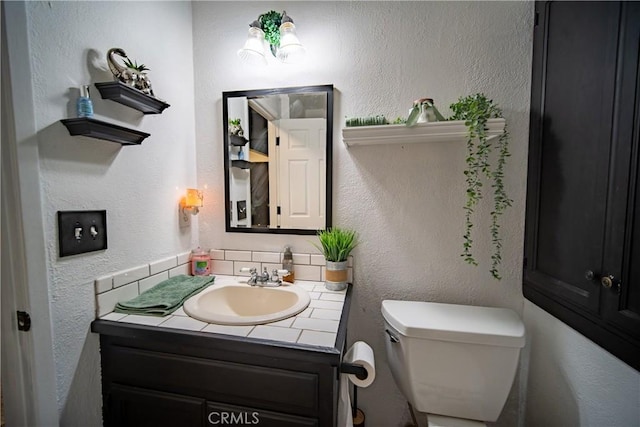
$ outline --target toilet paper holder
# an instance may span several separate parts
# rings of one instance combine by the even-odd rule
[[[340,366],[341,373],[350,374],[354,375],[361,380],[365,380],[368,376],[368,372],[362,365],[343,362]],[[357,391],[358,387],[353,383],[353,395],[351,411],[354,418],[357,416],[358,409],[357,404]]]
[[[368,375],[367,371],[362,365],[343,362],[340,366],[341,373],[349,374],[353,374],[360,380],[365,380]]]

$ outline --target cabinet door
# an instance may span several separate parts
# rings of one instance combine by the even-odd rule
[[[601,287],[597,281],[587,278],[586,272],[592,271],[597,275],[602,269],[607,194],[613,111],[620,2],[543,2],[535,4],[539,21],[535,29],[534,59],[527,213],[525,282],[532,285],[531,291],[542,292],[583,312],[598,316]]]
[[[538,21],[535,27],[525,251],[524,296],[635,368],[640,369],[640,86],[640,4],[636,2],[540,2],[535,4]],[[610,275],[613,283],[606,287]]]
[[[261,427],[318,427],[318,420],[314,418],[308,418],[287,414],[250,408],[212,402],[207,402],[207,426],[220,425],[255,425]]]
[[[168,427],[183,426],[195,427],[204,425],[206,400],[168,393],[145,389],[112,384],[107,399],[107,407],[105,413],[105,426],[124,427],[128,426],[135,427],[151,426],[156,427],[166,426]]]
[[[622,15],[619,54],[619,78],[613,136],[614,152],[610,177],[610,188],[608,206],[608,238],[606,243],[603,274],[614,276],[613,286],[609,289],[603,289],[602,297],[603,307],[602,314],[606,321],[624,333],[640,342],[640,67],[640,3],[625,1],[622,5]]]

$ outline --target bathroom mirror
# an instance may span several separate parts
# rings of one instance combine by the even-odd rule
[[[226,225],[226,232],[276,233],[283,234],[315,234],[317,230],[331,227],[331,191],[333,99],[333,85],[299,87],[223,92],[223,113]]]

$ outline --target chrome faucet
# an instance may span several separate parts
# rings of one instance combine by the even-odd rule
[[[242,272],[250,272],[251,276],[247,282],[250,286],[273,287],[277,287],[282,285],[282,281],[278,274],[286,275],[290,272],[287,270],[283,270],[273,269],[271,275],[269,273],[265,266],[262,273],[258,275],[257,268],[252,268],[244,267],[239,270]]]

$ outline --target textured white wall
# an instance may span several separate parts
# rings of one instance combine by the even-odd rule
[[[349,326],[349,340],[367,340],[376,352],[379,374],[374,385],[358,394],[371,426],[397,426],[408,420],[405,400],[399,393],[387,368],[380,306],[382,299],[397,298],[509,307],[522,312],[521,275],[530,89],[533,4],[521,2],[315,2],[247,3],[199,2],[193,3],[198,181],[207,185],[207,200],[216,200],[214,207],[209,203],[200,216],[200,242],[203,247],[240,249],[277,250],[290,243],[295,251],[313,251],[309,236],[256,235],[224,232],[224,191],[221,92],[231,90],[322,84],[335,84],[334,167],[334,225],[356,228],[363,242],[355,252],[355,291]],[[513,208],[504,215],[504,279],[498,283],[489,276],[488,208],[480,210],[476,228],[486,231],[475,239],[480,268],[468,266],[461,259],[464,193],[465,143],[345,148],[340,131],[345,116],[384,114],[391,119],[406,114],[414,98],[432,96],[444,114],[449,114],[447,106],[460,96],[482,91],[502,106],[510,130],[512,155],[506,170],[506,188],[514,200]],[[244,42],[250,21],[270,8],[287,11],[296,23],[299,37],[308,49],[307,63],[291,66],[273,63],[267,67],[253,68],[243,65],[235,54]],[[499,424],[516,425],[517,396],[513,396]]]
[[[197,240],[197,221],[191,228],[179,229],[177,208],[181,190],[196,185],[192,29],[191,3],[185,2],[26,2],[27,11],[33,91],[40,160],[43,219],[48,260],[48,283],[53,324],[58,404],[62,425],[100,425],[101,414],[99,354],[97,336],[89,332],[89,324],[95,317],[93,279],[101,275],[128,268],[190,249]],[[79,85],[112,80],[111,72],[99,69],[106,66],[105,52],[112,47],[123,47],[132,59],[147,64],[156,95],[172,105],[162,115],[143,116],[140,112],[101,98],[96,89],[91,87],[96,118],[145,131],[152,135],[140,146],[122,147],[118,144],[81,137],[71,137],[59,120],[75,116],[75,103]],[[109,246],[107,251],[58,259],[56,210],[103,209],[107,209]]]
[[[313,251],[308,237],[248,235],[224,232],[221,92],[228,90],[332,83],[336,86],[334,145],[334,224],[357,228],[364,242],[356,251],[355,298],[350,321],[349,340],[363,339],[374,346],[380,373],[373,387],[360,391],[361,403],[372,426],[395,426],[407,419],[404,403],[386,367],[379,302],[386,298],[415,299],[512,307],[522,313],[520,285],[530,73],[532,7],[530,3],[347,2],[249,3],[164,2],[27,2],[30,47],[35,114],[40,149],[43,221],[47,231],[46,242],[61,420],[64,425],[99,425],[100,409],[99,367],[96,337],[88,332],[94,309],[92,278],[189,249],[196,242],[197,220],[190,230],[178,229],[176,206],[182,188],[196,184],[195,165],[198,169],[198,185],[206,188],[206,204],[199,217],[202,247],[277,250],[288,243],[301,252]],[[431,95],[443,113],[458,96],[483,91],[503,107],[512,136],[512,153],[507,170],[507,186],[515,205],[505,216],[504,281],[495,283],[488,274],[488,237],[476,236],[481,268],[466,267],[459,259],[462,224],[464,150],[462,144],[438,144],[345,148],[339,133],[345,115],[385,114],[391,118],[405,114],[414,98]],[[528,425],[598,425],[638,425],[638,373],[528,302],[523,315],[532,341],[528,404]],[[107,142],[71,137],[58,121],[73,114],[78,85],[110,79],[110,75],[93,67],[93,48],[100,64],[108,47],[123,46],[132,57],[149,65],[156,94],[172,104],[161,116],[141,116],[138,112],[92,95],[97,117],[152,133],[142,146],[120,148]],[[307,64],[248,69],[234,55],[245,39],[248,23],[268,8],[289,11],[299,28],[299,36],[309,51]],[[109,213],[109,251],[58,260],[55,211],[65,209],[107,209]],[[513,393],[499,424],[516,425],[517,393]],[[607,384],[607,396],[625,396],[614,405],[616,397],[601,399],[601,384]],[[487,210],[482,211],[477,228],[488,226]],[[625,380],[617,390],[610,379]]]
[[[532,303],[526,301],[524,308],[524,317],[531,344],[531,349],[527,395],[527,410],[526,425],[531,426],[562,427],[567,426],[589,426],[628,427],[640,425],[640,373],[632,368]]]

